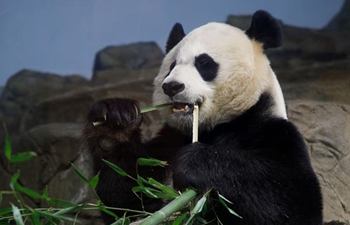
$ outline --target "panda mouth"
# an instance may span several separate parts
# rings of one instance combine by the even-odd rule
[[[173,110],[172,108],[173,113],[193,113],[194,105],[194,104],[179,102],[174,102],[173,105]]]

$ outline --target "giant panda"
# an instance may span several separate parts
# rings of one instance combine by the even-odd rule
[[[280,47],[282,39],[282,32],[278,21],[268,13],[260,10],[253,15],[250,28],[245,31],[223,23],[209,23],[194,30],[186,35],[181,24],[175,24],[171,31],[166,44],[166,55],[154,82],[153,104],[171,103],[171,106],[162,109],[160,113],[166,121],[156,138],[146,142],[142,141],[140,125],[142,121],[138,101],[130,99],[112,98],[96,101],[87,116],[88,123],[83,131],[95,160],[95,169],[100,172],[100,178],[97,188],[97,192],[104,204],[108,206],[142,210],[140,199],[130,190],[136,185],[135,181],[118,175],[106,165],[101,163],[101,159],[109,160],[123,169],[132,176],[136,176],[135,165],[138,157],[150,157],[168,161],[169,167],[142,168],[141,176],[154,178],[159,181],[166,183],[170,181],[175,188],[181,191],[191,188],[203,194],[211,189],[214,194],[218,192],[233,203],[230,207],[242,217],[240,218],[231,214],[225,209],[215,205],[214,210],[222,224],[243,225],[322,225],[322,198],[319,183],[311,165],[306,145],[301,135],[293,124],[288,121],[285,104],[280,86],[265,54],[266,49]],[[192,114],[195,103],[199,106],[199,141],[192,144]],[[146,211],[155,211],[165,204],[159,199],[144,198],[143,202]],[[102,120],[106,122],[98,126],[93,126],[92,122]],[[105,214],[105,223],[113,222],[113,218]]]

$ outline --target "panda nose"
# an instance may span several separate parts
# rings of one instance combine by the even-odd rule
[[[173,82],[166,83],[165,82],[162,86],[164,93],[170,97],[172,97],[176,95],[178,93],[184,90],[185,86],[183,83],[175,82],[177,81],[171,81]]]

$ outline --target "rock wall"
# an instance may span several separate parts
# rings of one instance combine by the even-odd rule
[[[94,201],[93,195],[74,172],[70,165],[71,161],[88,176],[92,178],[91,159],[81,138],[81,130],[84,125],[86,114],[94,101],[108,97],[125,97],[137,99],[143,107],[151,106],[152,84],[164,55],[157,45],[152,42],[108,47],[97,53],[94,66],[94,75],[90,81],[79,76],[63,76],[26,70],[19,71],[7,82],[0,100],[0,118],[6,125],[11,137],[14,152],[29,151],[36,151],[38,156],[29,162],[13,165],[9,164],[1,152],[0,157],[0,190],[8,190],[11,174],[20,169],[21,173],[20,182],[24,185],[40,192],[48,185],[51,196],[78,203]],[[348,33],[325,30],[315,30],[283,25],[285,40],[283,47],[268,52],[273,67],[281,83],[287,103],[290,120],[295,123],[303,135],[309,147],[312,163],[322,185],[325,221],[329,224],[350,224],[350,87],[350,37]],[[145,139],[152,137],[162,122],[155,112],[146,114],[143,125]],[[227,22],[243,28],[249,26],[251,16],[236,17],[229,16]],[[81,214],[86,224],[98,224],[99,220],[95,218],[97,212]],[[45,206],[44,202],[29,199],[30,204],[37,207]],[[4,133],[0,132],[0,141],[4,141]],[[5,204],[12,199],[4,198]]]
[[[323,29],[337,32],[350,33],[350,0],[345,0],[341,9],[326,26],[326,27]]]

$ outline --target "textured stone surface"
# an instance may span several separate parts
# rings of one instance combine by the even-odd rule
[[[55,74],[45,73],[27,70],[22,70],[11,77],[7,82],[0,99],[0,119],[5,122],[11,130],[16,127],[17,127],[21,117],[30,107],[38,102],[50,97],[61,94],[68,91],[83,87],[84,85],[88,85],[88,80],[79,76],[60,76]]]
[[[349,60],[339,60],[337,61],[333,61],[322,63],[316,65],[303,67],[298,67],[286,70],[277,70],[275,71],[280,82],[284,93],[284,97],[288,100],[297,99],[310,100],[314,100],[326,102],[336,102],[350,104],[350,65]]]
[[[138,43],[126,45],[116,46],[110,46],[103,49],[96,54],[94,66],[94,79],[98,78],[96,72],[100,71],[113,70],[136,70],[154,68],[158,68],[160,65],[164,55],[160,49],[155,42],[148,42],[144,43]]]
[[[79,146],[81,143],[81,136],[80,134],[83,124],[71,123],[52,123],[38,126],[24,133],[14,145],[13,148],[15,152],[14,153],[26,151],[31,151],[35,152],[39,155],[29,161],[17,164],[11,168],[13,172],[19,170],[21,171],[21,182],[27,187],[32,188],[35,190],[43,190],[53,177],[61,170],[70,167],[70,162],[74,161],[79,156]]]
[[[288,102],[289,110],[289,118],[299,129],[303,135],[308,145],[313,166],[319,178],[322,188],[324,203],[324,208],[325,222],[335,221],[337,220],[343,222],[350,223],[350,105],[335,103],[329,103],[297,100]]]
[[[350,33],[350,0],[345,0],[341,9],[333,18],[328,24],[325,28],[325,30],[328,30],[337,32],[341,32]]]
[[[107,70],[95,72],[95,75],[93,80],[94,84],[102,84],[100,85],[111,83],[116,83],[120,84],[127,83],[131,81],[141,81],[153,79],[155,78],[159,71],[159,70],[158,66],[157,68],[151,68],[135,70],[122,69],[118,70]]]

